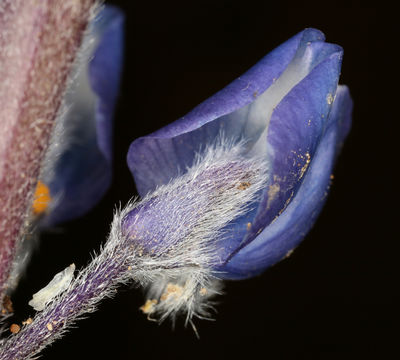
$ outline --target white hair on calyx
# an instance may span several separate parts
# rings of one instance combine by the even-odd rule
[[[258,199],[267,181],[268,166],[264,159],[255,157],[246,157],[244,142],[234,143],[221,139],[197,156],[193,165],[182,175],[161,186],[138,203],[131,203],[121,214],[122,230],[134,245],[136,255],[134,277],[147,288],[147,301],[141,309],[151,319],[155,318],[162,321],[170,315],[173,319],[180,313],[186,314],[187,323],[193,316],[208,317],[211,306],[209,299],[220,292],[221,282],[214,274],[213,267],[221,262],[219,248],[220,241],[227,235],[225,229],[228,224],[247,212]]]

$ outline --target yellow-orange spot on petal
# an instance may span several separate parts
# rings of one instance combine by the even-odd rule
[[[48,187],[43,183],[39,180],[35,191],[33,203],[32,207],[34,214],[39,215],[46,211],[51,200],[50,192]]]

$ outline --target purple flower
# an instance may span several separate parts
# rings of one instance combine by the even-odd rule
[[[122,69],[124,15],[117,7],[107,6],[101,11],[90,25],[88,35],[75,70],[76,75],[67,92],[65,99],[66,114],[58,125],[54,135],[52,145],[47,155],[47,163],[40,180],[49,187],[50,195],[53,200],[43,220],[43,225],[51,225],[81,216],[89,210],[101,199],[111,182],[113,119],[113,114],[119,90],[120,77]]]
[[[235,149],[235,144],[242,143],[239,158],[250,162],[237,165],[249,176],[251,160],[256,163],[263,159],[267,165],[260,165],[256,171],[264,175],[262,188],[257,188],[243,204],[247,210],[233,214],[209,242],[218,256],[211,263],[213,274],[222,279],[240,279],[254,276],[285,257],[296,247],[313,224],[325,201],[336,156],[350,128],[352,103],[347,86],[338,86],[343,50],[338,46],[324,42],[324,35],[316,29],[306,29],[278,47],[242,76],[177,121],[147,136],[135,140],[131,145],[128,155],[128,163],[141,196],[157,191],[144,206],[134,209],[126,218],[125,230],[129,235],[141,237],[137,240],[144,251],[158,252],[170,247],[173,240],[163,235],[168,227],[178,232],[180,227],[172,225],[181,218],[187,222],[182,225],[190,229],[182,238],[189,236],[197,227],[190,228],[188,221],[196,221],[183,215],[194,211],[206,203],[197,204],[202,195],[200,180],[193,181],[185,180],[189,186],[179,185],[175,193],[181,200],[175,200],[158,190],[175,183],[177,179],[191,173],[204,178],[204,184],[216,177],[224,189],[239,181],[231,167],[234,157],[214,168],[194,170],[204,157],[210,162],[210,148],[218,148],[218,143],[229,143]],[[247,182],[244,177],[240,183],[245,188],[260,179],[253,178]],[[157,235],[143,237],[144,233],[150,232]],[[210,187],[208,191],[217,193],[217,188]],[[173,206],[175,201],[186,205]],[[224,145],[226,152],[230,153],[230,148]],[[157,217],[153,209],[162,215]],[[192,190],[192,200],[188,201]]]

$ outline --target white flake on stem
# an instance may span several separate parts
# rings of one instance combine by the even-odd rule
[[[58,295],[65,291],[69,286],[72,280],[75,269],[75,264],[72,264],[66,268],[62,271],[56,274],[50,282],[43,288],[39,291],[33,295],[33,297],[28,304],[33,307],[37,311],[42,311],[48,303],[54,299]]]

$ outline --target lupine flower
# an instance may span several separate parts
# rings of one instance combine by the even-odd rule
[[[142,199],[130,202],[124,209],[116,212],[108,239],[98,256],[74,278],[73,265],[56,275],[46,288],[31,302],[39,311],[29,325],[3,343],[0,359],[30,358],[61,335],[82,314],[93,311],[101,299],[114,293],[118,285],[132,280],[148,288],[147,300],[141,309],[151,318],[163,319],[185,313],[187,322],[193,324],[192,317],[208,317],[212,297],[220,292],[221,280],[246,278],[258,274],[290,253],[298,244],[312,225],[325,200],[336,155],[350,127],[351,101],[347,88],[338,85],[342,54],[341,47],[325,43],[322,33],[313,29],[306,29],[273,51],[245,74],[176,122],[150,135],[133,141],[128,154],[128,164],[133,174]]]
[[[324,35],[318,30],[306,29],[283,44],[264,58],[255,66],[224,89],[201,104],[184,117],[166,127],[133,142],[128,153],[128,164],[134,176],[139,193],[143,196],[166,187],[191,173],[204,178],[204,183],[192,187],[181,184],[177,201],[167,197],[154,195],[161,203],[149,199],[148,210],[133,210],[135,217],[129,213],[126,227],[135,233],[140,225],[139,242],[147,252],[174,252],[175,243],[187,244],[187,260],[178,266],[188,268],[178,276],[162,274],[150,287],[148,313],[170,313],[172,304],[166,304],[162,294],[168,294],[172,284],[180,286],[182,297],[191,297],[184,291],[190,283],[190,268],[199,267],[206,273],[205,278],[242,279],[256,275],[290,254],[312,226],[325,201],[336,156],[350,127],[352,103],[347,87],[338,85],[343,51],[339,46],[324,42]],[[211,209],[201,203],[202,185],[208,197],[229,186],[231,180],[245,191],[255,187],[241,202],[252,205],[238,215],[228,209],[232,200],[227,193],[220,210]],[[214,155],[206,155],[207,162],[213,157],[222,162],[214,171],[199,170],[203,165],[199,160],[204,152],[219,153],[222,143],[240,144],[241,151],[234,147],[237,162],[247,161],[253,164],[256,170],[241,162],[242,180],[234,177],[230,157],[233,150],[225,149],[225,161]],[[213,294],[215,290],[204,289],[204,279],[195,274],[199,295],[192,301],[199,302],[206,292]],[[219,220],[222,216],[227,224],[216,230],[202,219],[209,214]],[[188,304],[176,295],[180,302],[173,311],[177,311]],[[195,246],[189,240],[196,231],[200,233]],[[263,178],[250,178],[249,171]],[[187,311],[193,311],[190,303]],[[263,184],[259,190],[259,181]],[[240,196],[232,192],[233,197]],[[256,200],[250,198],[256,194]]]

